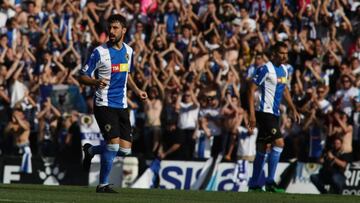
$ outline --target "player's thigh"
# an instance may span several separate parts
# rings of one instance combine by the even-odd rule
[[[118,117],[116,110],[110,107],[100,106],[101,107],[96,106],[94,109],[94,114],[99,127],[104,138],[104,139],[108,141],[112,139],[119,137],[120,133],[119,122],[117,117]]]
[[[271,114],[267,116],[270,117],[266,120],[268,120],[267,125],[268,132],[270,133],[271,138],[271,142],[280,142],[281,140],[282,145],[284,144],[283,137],[281,133],[279,125],[280,125],[279,121],[279,117],[275,116]]]
[[[256,139],[257,147],[260,148],[258,147],[263,148],[260,146],[264,146],[264,148],[266,144],[271,143],[272,140],[270,132],[270,127],[267,122],[268,122],[268,117],[265,113],[261,112],[256,112],[256,119],[258,131],[257,141]]]
[[[129,113],[127,109],[119,109],[117,112],[118,117],[118,121],[119,125],[120,133],[118,136],[120,137],[121,143],[125,144],[123,145],[129,145],[129,143],[131,148],[132,137],[131,134],[131,126],[129,117]],[[125,147],[127,146],[124,146],[120,144],[120,146]]]

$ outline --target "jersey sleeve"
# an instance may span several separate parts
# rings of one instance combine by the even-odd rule
[[[86,75],[90,77],[91,77],[93,73],[97,68],[97,64],[100,60],[100,56],[98,51],[96,50],[94,50],[87,62],[85,66],[84,65],[80,71],[81,76],[82,75]]]
[[[251,79],[254,75],[255,70],[255,66],[252,65],[248,67],[246,73],[246,79]]]
[[[268,73],[268,70],[266,66],[264,66],[266,65],[262,66],[258,68],[256,68],[254,76],[252,80],[255,84],[259,86],[263,84],[265,80]]]
[[[291,78],[294,72],[294,70],[293,66],[289,64],[287,68],[288,75],[288,79]]]
[[[291,86],[291,81],[294,70],[292,65],[288,64],[288,66],[286,68],[286,73],[287,75],[286,76],[287,86],[290,90]]]

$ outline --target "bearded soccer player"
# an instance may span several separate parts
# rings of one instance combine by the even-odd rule
[[[249,126],[253,130],[257,125],[258,129],[258,136],[256,142],[256,156],[253,165],[253,173],[249,183],[249,191],[262,191],[262,186],[260,182],[260,178],[262,174],[263,168],[267,158],[268,158],[268,175],[265,181],[265,189],[269,192],[284,192],[284,190],[278,187],[274,179],[276,169],[285,143],[279,128],[280,106],[283,95],[293,115],[296,122],[300,122],[300,117],[292,101],[287,82],[289,77],[287,69],[283,64],[287,63],[288,55],[288,50],[287,45],[281,42],[279,42],[274,45],[272,60],[261,67],[257,68],[256,72],[249,89],[248,95],[249,103],[249,111],[250,115]],[[257,87],[259,87],[259,100],[255,113],[254,96]],[[267,152],[268,146],[271,146],[271,150],[269,154]]]
[[[112,167],[113,161],[116,156],[125,156],[130,154],[132,142],[130,131],[131,130],[129,118],[129,113],[127,109],[127,98],[126,93],[128,84],[131,89],[143,100],[147,99],[147,93],[139,89],[134,82],[129,72],[133,72],[133,49],[123,42],[126,31],[126,19],[120,15],[111,15],[108,20],[109,41],[101,45],[94,49],[86,65],[81,70],[81,74],[79,81],[83,84],[96,87],[94,99],[94,115],[106,142],[106,145],[93,146],[89,144],[84,144],[83,149],[85,156],[83,162],[84,170],[89,171],[92,157],[96,154],[101,154],[100,182],[96,189],[96,192],[103,193],[117,193],[109,185],[108,178]]]

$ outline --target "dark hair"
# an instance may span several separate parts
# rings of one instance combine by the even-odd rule
[[[186,29],[192,30],[192,28],[190,24],[185,24],[182,28],[183,30]]]
[[[346,124],[349,125],[353,125],[353,121],[352,117],[348,115],[343,111],[338,111],[340,116],[345,116],[347,119]]]
[[[317,88],[317,89],[322,88],[325,90],[326,89],[326,85],[322,83],[318,85]]]
[[[341,63],[341,65],[343,65],[350,66],[350,62],[347,60],[343,60]]]
[[[266,20],[266,24],[269,23],[275,24],[274,21],[274,19],[272,18],[270,18]]]
[[[36,20],[35,16],[34,15],[30,15],[29,14],[28,19],[32,18],[32,19]]]
[[[114,14],[110,16],[107,21],[109,26],[112,23],[119,22],[123,27],[127,27],[127,25],[126,18],[119,14]]]
[[[36,2],[34,1],[27,1],[26,4],[27,2],[28,6],[32,4],[34,6],[36,6]]]
[[[219,53],[223,56],[225,51],[225,49],[221,46],[217,48],[213,50],[212,51],[213,54],[215,51]]]
[[[345,78],[349,79],[350,83],[353,83],[353,81],[349,75],[344,74],[340,76],[340,79],[341,81],[345,79]]]
[[[262,57],[263,57],[264,53],[262,52],[257,52],[255,55],[255,57],[259,57],[257,56]]]
[[[2,38],[7,37],[7,34],[1,34],[0,37],[1,40]]]
[[[273,47],[272,49],[274,53],[279,52],[280,48],[287,48],[287,45],[283,42],[276,42],[276,43]]]

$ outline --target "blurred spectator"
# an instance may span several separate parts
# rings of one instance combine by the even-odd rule
[[[29,148],[30,125],[28,121],[27,121],[23,112],[21,109],[14,109],[12,115],[11,119],[7,126],[6,125],[5,133],[8,137],[8,138],[14,142],[16,147],[18,148],[13,151],[13,152],[19,154],[23,154],[25,148]]]
[[[340,80],[341,84],[341,88],[337,91],[335,96],[337,100],[338,106],[340,110],[345,112],[348,116],[351,116],[352,110],[354,109],[354,105],[355,101],[359,95],[359,90],[358,88],[353,86],[353,79],[348,75],[342,75]]]
[[[241,124],[243,120],[244,114],[243,110],[240,106],[240,102],[239,98],[235,95],[231,96],[231,92],[227,92],[226,95],[226,102],[224,106],[223,106],[221,110],[221,114],[224,120],[223,122],[224,130],[228,137],[229,143],[229,147],[228,151],[225,152],[225,159],[227,160],[231,160],[232,158],[231,157],[237,140],[238,134],[238,128]]]
[[[242,127],[244,126],[239,126],[238,129],[238,138],[237,142],[238,147],[237,152],[237,158],[240,159],[251,161],[253,161],[255,159],[256,151],[256,140],[258,132],[258,129],[256,128],[252,131],[248,128]]]
[[[206,106],[203,107],[199,112],[199,129],[204,131],[205,135],[213,138],[211,149],[211,156],[215,157],[224,150],[223,145],[224,145],[226,140],[223,138],[227,137],[222,133],[221,123],[220,104],[218,97],[218,96],[215,90],[211,90],[206,92],[204,96],[206,100]]]
[[[327,193],[341,194],[342,189],[345,185],[345,181],[346,179],[344,173],[346,166],[351,160],[351,155],[343,152],[342,147],[342,139],[338,137],[333,138],[331,148],[325,150],[320,160],[322,167],[318,174],[314,174],[310,176],[312,182],[322,194]],[[328,191],[324,188],[328,183],[330,186],[330,190]]]
[[[59,118],[61,117],[61,113],[60,112],[57,108],[52,105],[51,100],[52,99],[48,98],[47,99],[44,103],[41,111],[37,114],[37,118],[39,121],[39,133],[38,142],[40,145],[40,153],[41,153],[45,156],[55,156],[57,152],[57,137],[56,133],[58,128],[60,124]]]
[[[160,145],[161,135],[162,131],[161,126],[161,114],[163,107],[162,102],[164,98],[164,89],[161,83],[158,79],[154,71],[151,77],[156,82],[157,86],[151,86],[149,89],[149,98],[146,102],[144,106],[144,111],[146,116],[144,134],[146,150],[145,153],[148,157],[152,157],[157,151]]]
[[[9,147],[11,147],[12,142],[15,144],[15,148],[13,152],[15,154],[22,155],[22,162],[21,166],[20,171],[26,173],[30,173],[32,172],[31,163],[31,158],[32,154],[31,152],[29,139],[30,133],[30,125],[21,109],[14,109],[13,111],[11,120],[6,127],[5,131],[5,135],[7,136]],[[12,150],[11,148],[9,149]]]
[[[182,144],[184,144],[182,138],[180,134],[176,132],[178,120],[178,116],[179,112],[176,110],[177,102],[177,97],[176,93],[168,92],[166,94],[164,105],[165,103],[162,113],[163,134],[163,138],[161,144],[158,154],[159,157],[163,159],[165,158],[170,159],[181,159],[182,157],[181,151],[179,150]]]
[[[199,103],[194,92],[191,86],[189,89],[184,91],[184,95],[180,94],[177,101],[176,108],[179,114],[177,126],[179,135],[183,141],[181,151],[182,149],[183,156],[185,160],[192,159],[194,152],[195,145],[194,136],[195,131],[198,120],[199,108]]]
[[[70,114],[66,113],[63,116],[61,120],[62,120],[61,126],[58,133],[59,133],[58,141],[60,146],[59,147],[59,152],[61,156],[61,159],[63,162],[78,163],[81,161],[82,154],[81,147],[80,127],[78,122],[79,118],[78,112],[74,111],[73,110]]]
[[[336,112],[332,115],[334,119],[332,124],[330,124],[329,129],[329,136],[339,136],[342,140],[342,149],[344,153],[352,153],[352,145],[353,127],[350,123],[349,118],[346,113],[342,112]]]

